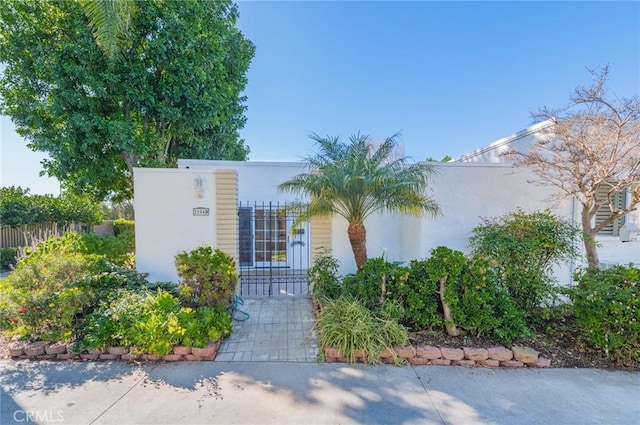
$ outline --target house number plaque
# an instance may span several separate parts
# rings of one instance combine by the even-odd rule
[[[199,207],[195,208],[193,208],[193,216],[209,216],[210,214],[209,208]]]

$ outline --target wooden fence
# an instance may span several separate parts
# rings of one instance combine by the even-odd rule
[[[29,246],[33,244],[46,239],[52,235],[56,235],[60,236],[72,231],[80,230],[81,226],[74,224],[60,226],[55,223],[40,223],[36,224],[30,224],[16,228],[6,227],[0,228],[0,248]]]

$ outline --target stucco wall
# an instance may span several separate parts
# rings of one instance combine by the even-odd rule
[[[281,202],[306,199],[278,191],[277,186],[291,177],[304,171],[302,163],[251,162],[184,160],[179,162],[179,169],[135,169],[135,188],[137,261],[139,270],[150,272],[152,279],[176,280],[172,257],[179,251],[192,248],[204,242],[215,243],[216,237],[215,200],[213,190],[215,186],[215,170],[237,170],[238,182],[238,199],[242,202]],[[519,207],[528,212],[549,208],[555,213],[568,219],[578,217],[579,211],[572,201],[549,202],[550,189],[527,183],[532,176],[529,172],[516,170],[507,164],[443,163],[437,165],[438,173],[430,184],[430,193],[441,206],[443,214],[436,219],[389,214],[376,214],[366,220],[368,257],[384,255],[390,261],[406,261],[428,257],[431,249],[441,245],[468,252],[468,240],[474,227],[482,223],[481,219],[498,217]],[[332,254],[341,261],[341,273],[345,274],[355,271],[355,263],[347,235],[347,223],[343,218],[335,216],[330,224]],[[599,250],[602,262],[640,262],[640,242],[621,243],[617,237],[601,241],[603,245]],[[566,266],[557,271],[558,280],[564,284],[570,284],[573,267]],[[203,199],[196,199],[194,192],[194,180],[199,174],[204,180]],[[211,217],[193,217],[192,208],[197,206],[210,207]]]
[[[303,201],[307,198],[294,196],[288,193],[278,191],[278,185],[298,174],[305,172],[301,162],[255,162],[191,160],[179,160],[178,168],[191,170],[204,169],[214,170],[219,169],[236,169],[238,174],[238,198],[240,202],[283,202],[295,200]]]
[[[136,266],[139,271],[148,273],[151,281],[178,281],[173,261],[174,257],[178,252],[192,249],[203,244],[216,244],[215,190],[215,174],[209,170],[161,169],[149,169],[135,168],[134,173],[135,210],[136,224]],[[196,198],[195,181],[199,175],[203,180],[202,199]],[[192,210],[197,207],[209,208],[210,216],[194,216]]]
[[[439,174],[432,184],[433,196],[440,205],[443,214],[436,219],[421,218],[419,225],[411,225],[405,234],[407,238],[418,237],[418,242],[411,244],[420,251],[410,253],[414,256],[424,257],[436,246],[445,245],[468,253],[468,239],[473,228],[483,223],[481,218],[494,218],[515,210],[519,207],[528,212],[550,208],[553,213],[569,218],[571,213],[570,202],[552,204],[547,201],[550,193],[547,189],[530,185],[526,181],[532,177],[529,172],[516,170],[509,165],[499,164],[467,164],[445,163],[438,166]],[[413,226],[418,227],[418,231],[413,230]]]

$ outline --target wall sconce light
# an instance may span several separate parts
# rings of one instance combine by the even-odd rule
[[[203,198],[203,179],[198,175],[195,180],[195,192],[196,196],[199,200]]]

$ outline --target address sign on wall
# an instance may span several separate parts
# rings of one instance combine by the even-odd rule
[[[198,208],[193,208],[193,216],[208,216],[210,215],[210,211],[209,208],[201,207],[196,207]]]

